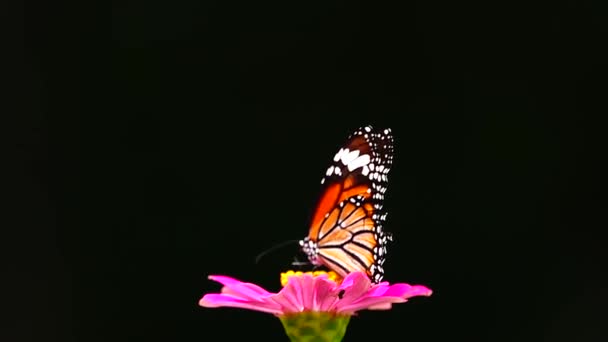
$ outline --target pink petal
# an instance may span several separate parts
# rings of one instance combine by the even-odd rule
[[[406,302],[407,299],[399,297],[386,297],[382,296],[380,297],[365,297],[357,301],[343,305],[340,302],[338,308],[337,307],[338,312],[347,313],[353,313],[357,311],[368,309],[390,309],[392,303],[399,303]]]
[[[370,306],[366,309],[371,310],[388,310],[392,308],[392,303],[379,303],[381,304],[373,305]]]
[[[230,307],[246,309],[275,314],[281,314],[280,306],[270,301],[266,302],[255,302],[244,300],[240,298],[229,295],[221,294],[207,294],[199,301],[199,305],[210,308],[223,307]]]
[[[408,298],[416,296],[430,296],[433,292],[425,286],[417,285],[411,285],[403,283],[399,283],[388,286],[377,285],[372,288],[366,295],[367,296],[374,297],[378,296],[397,297]]]
[[[299,277],[293,277],[288,281],[288,285],[291,289],[291,293],[297,304],[297,310],[298,312],[303,311],[304,307],[303,293],[302,288],[301,278]]]
[[[279,293],[268,298],[271,301],[280,307],[282,313],[292,313],[297,312],[297,310],[298,306],[296,302],[292,302],[294,297],[290,296],[285,296],[285,293],[279,292]]]
[[[322,278],[318,277],[316,280],[314,285],[315,287],[314,292],[313,311],[329,311],[338,298],[338,292],[336,283],[330,280],[326,279],[326,277]]]
[[[353,302],[358,300],[362,296],[369,290],[371,285],[371,281],[365,273],[361,272],[354,272],[347,275],[338,290],[344,290],[344,294],[338,304],[339,306],[348,305]]]
[[[342,291],[337,283],[331,280],[325,280],[326,284],[328,290],[326,294],[325,293],[325,298],[320,299],[320,311],[333,311],[336,305],[340,299],[340,294]]]
[[[308,274],[304,274],[300,279],[301,290],[302,298],[302,305],[305,310],[313,310],[314,294],[314,280],[313,276]]]
[[[358,272],[353,272],[348,274],[343,280],[340,285],[340,289],[344,289],[349,288],[353,286],[359,286],[362,284],[366,284],[368,288],[371,287],[371,282],[368,276],[363,272],[362,272],[356,271]]]
[[[236,279],[226,276],[212,275],[207,278],[215,281],[220,283],[225,286],[228,290],[226,292],[236,295],[239,295],[243,297],[253,299],[271,295],[271,293],[260,287],[254,284],[250,283],[242,282]]]
[[[394,284],[388,287],[387,288],[383,295],[386,296],[391,296],[400,297],[406,294],[412,289],[412,285],[401,283],[397,283],[399,284]]]
[[[408,298],[416,296],[431,296],[433,292],[432,290],[424,286],[420,285],[413,285],[408,291],[408,292],[403,295],[404,298]]]
[[[301,297],[301,290],[299,282],[297,277],[290,277],[287,284],[285,286],[277,295],[272,297],[274,301],[280,304],[283,308],[284,312],[289,313],[300,312],[303,308]]]
[[[224,286],[221,291],[221,293],[237,297],[246,300],[255,301],[262,300],[268,297],[270,295],[259,295],[251,293],[245,286],[241,285],[233,285],[232,287],[228,287]]]
[[[391,308],[393,303],[402,303],[407,301],[407,299],[416,296],[430,296],[433,292],[424,286],[418,285],[410,286],[412,285],[400,283],[389,286],[381,284],[375,286],[358,299],[350,303],[344,302],[340,302],[338,306],[338,310],[347,313],[366,309],[373,310],[386,310]]]
[[[386,283],[382,283],[374,286],[367,292],[366,296],[381,296],[385,294],[390,288],[390,287],[391,286]]]

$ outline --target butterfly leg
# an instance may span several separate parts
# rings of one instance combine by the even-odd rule
[[[296,266],[298,267],[305,266],[310,264],[310,262],[305,262],[299,261],[297,257],[294,257],[294,261],[291,262],[292,266]]]

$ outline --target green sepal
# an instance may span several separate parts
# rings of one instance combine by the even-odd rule
[[[351,316],[325,312],[302,312],[279,316],[287,335],[292,342],[341,342],[344,336]]]

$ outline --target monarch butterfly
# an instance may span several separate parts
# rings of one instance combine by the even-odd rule
[[[384,274],[383,266],[385,259],[387,242],[392,241],[392,234],[384,231],[382,226],[387,214],[383,209],[384,194],[387,188],[388,176],[393,160],[393,137],[390,129],[378,130],[369,125],[359,128],[351,134],[345,144],[339,149],[321,181],[322,191],[311,220],[308,236],[299,241],[302,250],[313,265],[323,265],[334,271],[343,277],[354,271],[365,271],[374,283],[380,283]]]

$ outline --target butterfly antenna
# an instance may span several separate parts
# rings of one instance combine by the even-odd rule
[[[290,244],[296,243],[299,241],[297,240],[288,240],[273,246],[262,252],[256,256],[255,261],[256,265],[260,260],[260,259],[269,253],[286,246]]]

